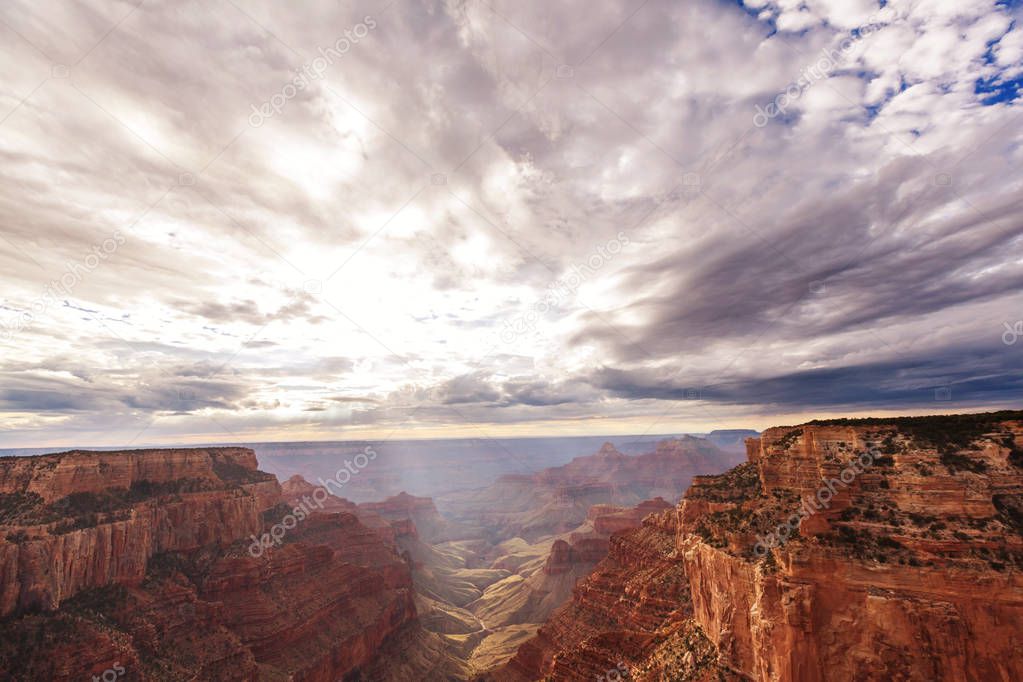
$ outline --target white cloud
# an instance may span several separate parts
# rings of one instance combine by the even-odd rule
[[[295,10],[274,2],[203,4],[5,3],[1,58],[0,129],[3,320],[7,329],[46,294],[49,284],[117,228],[128,236],[124,245],[0,345],[6,442],[126,442],[146,429],[138,441],[387,435],[394,428],[463,433],[465,417],[487,429],[558,430],[579,419],[633,431],[670,409],[676,427],[806,408],[778,405],[769,377],[906,362],[946,362],[948,374],[962,379],[968,363],[950,350],[996,344],[1003,319],[1019,310],[1018,168],[1020,153],[1019,102],[986,103],[975,85],[1018,77],[1023,43],[1007,9],[992,2],[746,1],[745,8],[728,2],[477,3],[400,1],[350,10],[324,0]],[[558,282],[620,232],[631,244],[509,342],[495,342],[506,322],[527,317]],[[249,115],[369,14],[376,26],[257,128]],[[762,128],[753,117],[822,57],[862,29],[863,36]],[[679,402],[666,383],[748,385],[758,404],[740,407],[727,390],[704,403]],[[890,394],[837,388],[836,409],[891,405]],[[181,373],[197,365],[219,368],[194,387]],[[352,366],[339,374],[320,361],[351,357]],[[997,390],[976,388],[976,404],[998,402]],[[457,393],[462,417],[444,406]],[[198,397],[181,403],[178,388]]]

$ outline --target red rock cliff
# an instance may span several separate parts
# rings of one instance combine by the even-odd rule
[[[52,609],[81,590],[113,583],[136,584],[144,578],[147,560],[158,552],[189,551],[210,544],[226,545],[258,532],[262,526],[261,514],[280,496],[276,479],[257,470],[253,451],[242,448],[113,452],[73,452],[27,458],[3,458],[0,466],[0,616],[31,608]]]
[[[729,665],[760,680],[774,679],[814,681],[852,679],[865,670],[874,679],[939,680],[1006,680],[1023,678],[1023,660],[1016,654],[1023,635],[1023,421],[1015,414],[812,423],[801,427],[771,429],[748,444],[751,463],[725,476],[698,480],[681,506],[677,545],[689,576],[695,618]]]
[[[684,565],[675,554],[676,519],[674,510],[648,516],[640,527],[611,537],[609,555],[575,587],[571,601],[556,611],[532,639],[522,645],[511,662],[479,678],[499,682],[515,682],[540,679],[588,681],[606,677],[612,670],[625,679],[647,680],[680,679],[686,680],[733,679],[716,667],[716,650],[694,624]]]
[[[621,663],[635,680],[710,679],[817,682],[838,680],[977,681],[1023,679],[1023,659],[1017,654],[1023,639],[1023,412],[921,418],[829,421],[769,430],[749,444],[749,462],[718,476],[698,476],[677,509],[613,538],[609,557],[577,588],[571,602],[556,612],[509,664],[485,676],[497,680],[583,680],[605,675]]]
[[[293,506],[281,503],[282,491],[275,478],[258,471],[252,451],[241,448],[194,450],[70,453],[0,461],[0,605],[0,680],[84,680],[120,665],[125,671],[118,679],[337,680],[373,662],[386,639],[416,621],[410,569],[391,542],[348,512],[296,514]],[[254,545],[253,538],[281,528],[280,542]],[[115,485],[105,485],[101,468]]]

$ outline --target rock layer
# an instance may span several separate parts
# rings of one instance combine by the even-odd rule
[[[1023,660],[1017,654],[1023,639],[1023,412],[940,417],[833,421],[770,429],[748,443],[748,462],[718,476],[698,476],[678,508],[612,538],[610,555],[576,588],[572,601],[554,613],[535,638],[522,645],[511,662],[486,676],[495,680],[581,680],[601,676],[622,663],[636,680],[750,679],[819,682],[837,680],[978,681],[1023,679]]]
[[[1023,660],[1016,655],[1023,631],[1023,543],[1019,502],[1023,493],[1023,469],[1019,457],[1023,428],[1019,413],[993,415],[811,423],[802,427],[770,429],[747,445],[755,478],[745,484],[725,477],[699,480],[681,506],[678,548],[690,579],[695,618],[729,665],[757,679],[818,680],[854,679],[865,670],[872,679],[939,680],[1003,680],[1023,678]],[[799,530],[786,542],[777,525],[802,508],[807,511],[791,519]]]
[[[673,509],[648,516],[640,527],[611,537],[609,555],[574,588],[572,600],[556,611],[531,640],[523,644],[511,662],[479,678],[499,682],[513,682],[542,679],[583,681],[604,678],[613,670],[622,678],[645,680],[686,679],[720,679],[706,676],[725,674],[715,663],[716,651],[692,620],[691,601],[683,563],[675,554],[676,516]]]
[[[119,679],[336,680],[373,664],[388,638],[417,625],[410,565],[398,553],[389,524],[390,536],[361,523],[348,502],[334,498],[324,505],[339,511],[296,514],[289,495],[302,494],[309,484],[292,480],[284,492],[274,478],[257,470],[253,453],[240,447],[223,449],[81,453],[0,460],[0,520],[0,608],[0,680],[71,680],[123,668]],[[278,542],[262,544],[252,542],[276,526],[286,530]]]

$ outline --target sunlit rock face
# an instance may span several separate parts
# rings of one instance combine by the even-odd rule
[[[840,420],[771,429],[748,441],[748,461],[720,476],[698,476],[676,510],[646,519],[643,528],[612,537],[610,554],[506,667],[490,672],[489,680],[594,679],[623,661],[635,680],[663,680],[668,661],[677,679],[832,680],[871,679],[940,680],[1021,679],[1023,666],[1017,652],[1023,620],[1023,414],[1016,412],[912,419]]]
[[[994,414],[891,420],[840,420],[773,429],[748,442],[749,463],[725,476],[698,479],[681,505],[677,548],[689,576],[695,618],[728,664],[759,679],[853,679],[858,670],[892,679],[1019,679],[1023,665],[1015,652],[1023,626],[1023,447],[1021,413]],[[798,528],[784,541],[778,524]]]

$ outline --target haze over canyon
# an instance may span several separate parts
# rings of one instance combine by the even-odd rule
[[[479,682],[1014,682],[1023,679],[1023,52],[1023,0],[4,0],[0,5],[0,681]]]

